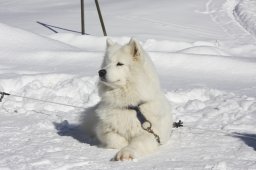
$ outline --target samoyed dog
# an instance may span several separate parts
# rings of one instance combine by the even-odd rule
[[[99,84],[98,82],[99,93],[101,100],[96,106],[87,110],[83,116],[82,121],[82,126],[88,135],[95,136],[102,147],[118,149],[119,150],[112,160],[120,161],[133,159],[150,153],[157,149],[159,145],[161,145],[167,142],[170,136],[172,125],[172,117],[168,101],[165,97],[160,88],[158,77],[152,62],[137,40],[131,39],[129,43],[125,45],[118,44],[109,39],[107,39],[106,51],[102,65],[99,71]]]

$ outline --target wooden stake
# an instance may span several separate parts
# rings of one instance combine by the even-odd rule
[[[85,34],[85,30],[84,19],[84,0],[81,0],[81,32],[83,36]]]
[[[100,7],[98,1],[99,0],[95,0],[95,3],[97,8],[98,14],[101,24],[102,29],[104,36],[107,36],[106,30],[104,24],[103,18],[101,14]]]

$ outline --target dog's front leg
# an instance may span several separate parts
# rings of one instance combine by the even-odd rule
[[[114,132],[106,132],[99,135],[98,133],[98,139],[100,140],[102,147],[110,148],[115,149],[119,149],[124,147],[128,145],[128,143],[126,139],[118,134]]]
[[[152,134],[144,134],[136,137],[131,140],[131,141],[127,146],[123,148],[115,155],[114,160],[119,161],[129,160],[133,160],[136,157],[148,154],[148,153],[152,152],[157,149],[158,145],[159,145],[156,140]]]

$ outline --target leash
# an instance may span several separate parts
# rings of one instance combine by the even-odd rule
[[[15,95],[17,94],[12,94],[4,92],[1,92],[0,90],[0,96],[1,94],[0,98],[0,102],[2,102],[4,97],[7,96],[11,96],[20,98],[27,99],[35,101],[37,101],[45,103],[49,103],[59,105],[71,107],[76,108],[82,109],[86,109],[85,107],[72,105],[63,103],[56,102],[45,100],[34,98],[25,96]]]
[[[127,107],[127,109],[132,110],[134,110],[143,130],[147,131],[149,133],[153,134],[156,140],[160,145],[161,143],[159,135],[156,134],[152,129],[152,123],[148,120],[146,118],[141,111],[139,107],[141,107],[139,106],[145,103],[142,102],[140,103],[136,106],[130,105]],[[183,123],[180,119],[178,122],[174,122],[173,125],[174,129],[175,128],[183,127]]]
[[[136,115],[141,124],[142,129],[148,132],[149,133],[153,134],[155,138],[158,143],[158,144],[162,144],[161,143],[159,135],[156,134],[152,129],[152,123],[148,120],[146,118],[142,113],[139,107],[141,105],[145,103],[141,103],[136,106],[130,105],[128,107],[129,110],[134,110],[136,113]]]

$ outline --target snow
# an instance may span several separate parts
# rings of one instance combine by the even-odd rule
[[[79,116],[84,110],[97,103],[100,99],[97,93],[97,72],[104,54],[106,37],[102,37],[95,6],[93,1],[86,1],[86,32],[91,35],[83,35],[59,29],[57,34],[35,22],[38,21],[76,31],[80,29],[79,2],[73,1],[42,0],[38,1],[26,0],[22,1],[4,0],[0,7],[0,90],[13,94],[13,96],[5,96],[0,105],[0,170],[61,169],[163,169],[208,169],[225,170],[256,169],[256,75],[255,0],[210,0],[206,1],[200,0],[189,4],[186,0],[172,1],[158,1],[148,0],[134,1],[102,0],[100,3],[107,30],[112,39],[122,44],[127,43],[132,36],[138,38],[144,48],[150,55],[158,71],[162,87],[173,109],[174,119],[184,121],[184,128],[174,129],[168,144],[161,146],[157,152],[145,157],[133,161],[121,162],[115,162],[109,161],[117,151],[116,150],[99,148],[78,129]],[[62,103],[67,105],[59,105],[55,103]],[[47,103],[42,101],[49,101],[53,103]]]
[[[245,29],[246,29],[254,35],[256,35],[256,23],[254,22],[256,18],[256,1],[252,0],[243,0],[242,2],[237,4],[234,10],[234,13],[237,19]]]

